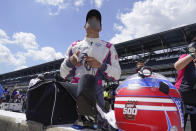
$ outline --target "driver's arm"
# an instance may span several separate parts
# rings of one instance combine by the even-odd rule
[[[72,49],[72,44],[68,49],[63,62],[62,63],[60,69],[60,76],[65,79],[69,78],[67,77],[72,77],[74,75],[75,69],[75,68],[72,64],[69,59],[73,54]]]
[[[102,63],[101,69],[100,67],[99,70],[102,74],[103,76],[109,80],[113,80],[116,81],[120,79],[121,73],[121,69],[119,64],[118,55],[116,51],[116,50],[113,45],[112,45],[109,50],[110,50],[106,61]]]

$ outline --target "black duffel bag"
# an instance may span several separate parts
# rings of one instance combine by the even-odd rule
[[[71,93],[68,92],[65,86],[68,85],[64,82],[52,81],[41,81],[29,88],[27,92],[26,115],[27,120],[31,120],[34,121],[39,122],[45,125],[52,125],[63,124],[72,123],[77,119],[76,102],[74,98]]]

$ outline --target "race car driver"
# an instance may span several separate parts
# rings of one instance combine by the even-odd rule
[[[85,40],[73,42],[68,49],[64,60],[60,68],[60,75],[65,79],[72,78],[71,81],[73,83],[78,83],[79,80],[82,75],[87,74],[91,74],[96,76],[98,81],[98,84],[96,90],[96,97],[100,102],[100,106],[104,111],[105,105],[103,94],[102,81],[105,79],[113,81],[117,81],[120,77],[121,73],[121,69],[119,65],[118,56],[118,55],[114,47],[111,43],[104,41],[99,38],[99,32],[102,30],[101,15],[99,11],[95,9],[91,9],[87,14],[86,18],[86,22],[84,28],[86,31],[86,35],[84,39]],[[83,57],[85,62],[82,62],[80,58],[81,58]]]

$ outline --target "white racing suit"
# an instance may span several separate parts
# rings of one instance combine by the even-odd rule
[[[67,53],[63,62],[61,65],[60,69],[60,73],[61,77],[65,78],[66,80],[68,77],[72,77],[72,82],[74,83],[78,83],[78,81],[81,75],[88,74],[92,74],[97,76],[100,86],[104,76],[105,78],[110,80],[114,80],[115,81],[119,79],[121,74],[121,70],[119,65],[118,56],[116,51],[114,47],[111,43],[103,41],[98,38],[86,38],[82,41],[79,41],[73,42],[71,46],[68,49]],[[99,61],[102,65],[101,68],[97,69],[98,68],[93,68],[89,71],[86,70],[84,66],[76,67],[73,66],[69,60],[70,59],[68,58],[78,51],[80,51],[80,55],[82,53],[87,53],[89,57],[90,56],[93,57]]]
[[[121,69],[119,64],[118,57],[117,53],[114,47],[111,43],[103,41],[98,38],[87,38],[87,37],[82,41],[77,41],[73,43],[72,44],[68,49],[67,53],[63,62],[61,65],[60,70],[60,76],[66,79],[70,77],[72,77],[71,82],[74,83],[78,83],[79,80],[82,75],[87,74],[91,74],[96,76],[98,80],[98,85],[96,91],[96,97],[100,103],[98,103],[100,107],[104,110],[105,104],[103,97],[103,93],[102,82],[105,77],[107,80],[116,81],[120,78],[121,73]],[[80,51],[80,55],[83,53],[87,53],[87,55],[93,57],[97,60],[102,64],[101,68],[97,69],[98,68],[93,68],[89,71],[88,72],[84,66],[77,67],[72,65],[69,59],[75,52]]]

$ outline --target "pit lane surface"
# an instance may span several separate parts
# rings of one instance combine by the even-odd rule
[[[11,111],[0,110],[0,131],[80,131],[75,129],[71,128],[72,124],[58,125],[53,126],[49,126],[45,129],[43,129],[43,125],[39,123],[31,121],[26,122],[26,117],[24,113],[11,112]],[[89,129],[88,129],[84,129],[81,131],[93,131]]]

